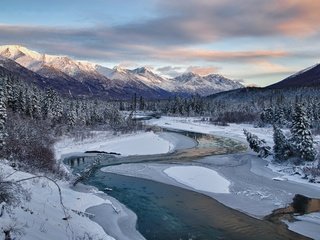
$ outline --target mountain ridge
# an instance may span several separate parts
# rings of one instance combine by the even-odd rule
[[[292,87],[290,88],[297,87],[319,87],[320,85],[320,63],[318,63],[311,66],[301,70],[295,73],[276,83],[268,86],[265,88],[272,89],[278,89]]]
[[[189,73],[183,74],[179,77],[184,78],[182,85],[178,78],[169,78],[163,77],[155,73],[149,67],[141,67],[131,70],[116,66],[112,69],[92,62],[75,60],[67,56],[42,54],[19,45],[5,45],[0,47],[0,56],[10,59],[29,70],[36,73],[42,77],[58,81],[62,84],[78,81],[89,89],[96,88],[99,95],[103,95],[104,91],[109,97],[111,93],[117,92],[118,96],[111,94],[116,98],[131,98],[124,95],[131,95],[135,93],[148,97],[159,98],[167,98],[175,95],[188,96],[197,94],[204,96],[217,92],[235,89],[245,87],[236,81],[228,79],[218,74],[212,74],[205,76],[201,76],[194,73]],[[47,81],[49,86],[53,82]],[[82,93],[86,94],[87,90]]]

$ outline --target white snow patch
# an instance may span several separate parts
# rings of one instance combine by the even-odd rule
[[[272,180],[279,181],[287,181],[288,179],[287,178],[279,177],[276,177],[272,178]]]
[[[158,135],[153,132],[141,132],[133,134],[129,134],[117,136],[114,136],[107,132],[98,132],[91,138],[85,139],[82,141],[77,141],[74,139],[67,138],[60,141],[55,145],[55,149],[56,159],[60,159],[62,155],[78,152],[92,151],[93,150],[111,152],[115,152],[119,153],[124,156],[133,155],[141,155],[158,154],[165,153],[169,152],[174,149],[173,144],[166,140],[162,138]]]
[[[299,220],[298,221],[292,222],[285,221],[285,222],[288,226],[289,229],[293,231],[301,234],[316,240],[320,240],[320,212],[315,212],[317,213],[312,213],[300,216],[296,216],[295,218]]]
[[[164,170],[164,173],[178,182],[198,190],[203,191],[215,193],[230,193],[229,189],[230,183],[228,180],[221,176],[215,171],[204,167],[194,166],[173,166],[175,167],[170,167]]]

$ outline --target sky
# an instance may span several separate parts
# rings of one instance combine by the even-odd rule
[[[312,0],[244,0],[238,1],[228,0],[91,0],[1,0],[0,29],[0,45],[11,44],[18,44],[43,53],[59,55],[67,55],[75,59],[91,61],[110,67],[117,65],[128,68],[147,66],[162,75],[173,77],[189,71],[204,75],[212,73],[221,74],[232,79],[241,81],[246,85],[265,86],[281,80],[289,75],[319,62],[320,50],[320,13],[320,1]]]

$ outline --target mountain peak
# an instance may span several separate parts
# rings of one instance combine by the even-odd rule
[[[126,72],[126,69],[118,65],[119,66],[114,66],[113,69],[115,72],[123,73]]]
[[[186,82],[191,80],[195,78],[201,78],[201,76],[195,73],[191,72],[187,72],[183,73],[183,74],[176,77],[174,79],[181,82]]]
[[[198,76],[197,77],[201,75],[198,74],[193,72],[186,72],[181,75],[183,76],[194,77]]]
[[[13,59],[23,56],[27,56],[37,60],[41,59],[43,55],[35,51],[29,49],[21,45],[2,45],[4,46],[0,46],[0,54],[3,56]]]
[[[144,66],[145,67],[140,67],[133,70],[131,71],[137,74],[141,74],[150,73],[154,74],[151,69],[151,68]]]

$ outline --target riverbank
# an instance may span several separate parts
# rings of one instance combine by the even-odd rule
[[[224,137],[230,138],[241,142],[247,145],[247,142],[244,134],[243,133],[243,129],[245,129],[252,133],[256,135],[261,139],[264,139],[271,148],[274,145],[273,140],[273,131],[272,127],[263,127],[259,128],[255,127],[251,124],[230,124],[227,126],[220,126],[211,124],[207,122],[201,121],[201,118],[189,117],[191,118],[181,117],[163,117],[159,119],[154,119],[147,121],[147,124],[160,127],[185,131],[189,131]],[[320,187],[320,183],[313,183],[308,181],[308,179],[302,179],[303,173],[302,166],[296,166],[291,163],[287,163],[279,164],[272,162],[271,156],[266,163],[266,166],[276,173],[284,179],[313,186]],[[315,135],[314,139],[316,143],[320,143],[320,135]],[[319,144],[315,146],[318,148],[318,152],[320,152],[320,146]],[[306,166],[310,167],[313,163],[306,163]],[[253,153],[249,148],[247,153]],[[287,133],[288,129],[283,132]],[[293,174],[298,172],[300,174]],[[316,180],[320,181],[320,178]]]
[[[176,165],[170,164],[129,164],[104,168],[103,171],[130,176],[148,179],[188,189],[202,193],[212,197],[229,207],[239,210],[251,216],[258,218],[262,218],[271,213],[274,209],[286,206],[291,203],[292,199],[295,194],[301,194],[309,197],[320,198],[319,184],[311,184],[296,177],[292,177],[289,181],[283,176],[285,174],[274,171],[267,167],[270,163],[267,161],[259,158],[254,154],[249,151],[247,153],[206,157],[194,162],[185,164],[188,166],[192,165],[203,166],[216,171],[227,179],[232,182],[230,189],[231,194],[218,194],[206,191],[201,191],[195,187],[191,187],[186,184],[181,184],[185,181],[177,181],[165,174],[166,169]],[[272,130],[269,128],[256,129],[248,125],[233,125],[230,127],[223,127],[210,125],[192,120],[175,118],[165,118],[158,120],[152,120],[148,122],[150,124],[175,129],[205,133],[214,134],[221,136],[229,137],[245,142],[242,130],[244,128],[248,129],[266,140],[272,146]],[[303,222],[287,223],[290,229],[297,232],[319,240],[319,221],[309,221],[309,225],[302,217]]]
[[[99,132],[93,132],[91,136],[82,140],[78,140],[74,138],[63,138],[56,143],[54,147],[55,149],[55,155],[56,159],[61,159],[69,154],[84,153],[84,151],[99,151],[114,152],[119,153],[123,156],[136,155],[142,155],[157,154],[166,153],[175,150],[175,142],[174,138],[170,141],[165,139],[165,135],[161,136],[153,132],[141,132],[129,134],[115,135],[111,132],[105,131],[101,131]]]
[[[115,199],[102,192],[90,186],[79,184],[75,187],[71,187],[70,182],[59,180],[56,181],[61,191],[61,198],[56,184],[45,178],[38,178],[34,175],[13,169],[6,160],[1,160],[0,167],[2,176],[4,176],[6,181],[12,180],[16,181],[27,178],[36,178],[22,182],[22,186],[27,189],[30,195],[29,200],[21,202],[18,207],[12,208],[10,215],[4,214],[0,219],[0,238],[4,238],[3,233],[4,229],[9,228],[13,230],[12,237],[21,237],[26,240],[59,239],[63,240],[78,239],[100,239],[104,240],[123,239],[145,239],[136,229],[137,215]],[[161,133],[161,136],[152,132],[137,132],[139,133],[116,136],[108,132],[93,132],[90,138],[78,141],[73,138],[64,138],[57,142],[55,146],[55,154],[57,159],[61,159],[68,155],[78,154],[88,150],[119,151],[123,156],[141,154],[139,155],[166,153],[174,150],[178,148],[189,148],[194,147],[196,143],[188,138],[175,134]]]
[[[176,150],[192,148],[196,146],[197,142],[189,138],[176,133],[171,133],[163,132],[159,133],[149,132],[141,132],[130,134],[115,136],[107,132],[97,132],[90,138],[79,141],[72,139],[63,139],[56,144],[55,149],[56,155],[60,160],[70,155],[74,155],[84,153],[84,151],[93,150],[99,151],[116,152],[121,154],[121,156],[146,155],[162,154],[172,152]],[[116,199],[102,192],[96,192],[96,196],[106,201],[101,204],[93,204],[86,209],[85,211],[92,214],[91,220],[101,226],[106,233],[116,239],[131,240],[139,240],[144,238],[136,229],[137,215]],[[74,190],[86,193],[90,192],[95,188],[79,184]]]
[[[22,186],[27,192],[25,192],[18,188],[15,188],[15,195],[19,195],[22,200],[25,196],[30,200],[23,200],[14,208],[8,213],[6,210],[0,218],[0,238],[5,239],[3,232],[6,229],[11,229],[11,234],[14,239],[34,240],[53,239],[65,240],[76,239],[91,239],[114,240],[114,238],[104,232],[101,226],[90,220],[90,216],[85,210],[91,206],[103,204],[110,205],[111,203],[109,200],[98,197],[93,189],[84,193],[70,189],[70,183],[58,179],[55,183],[46,178],[41,177],[39,178],[34,175],[13,169],[5,160],[1,160],[0,167],[2,176],[5,176],[5,181],[18,181],[24,179],[30,179],[21,182]],[[61,192],[61,199],[59,193],[59,188]]]

